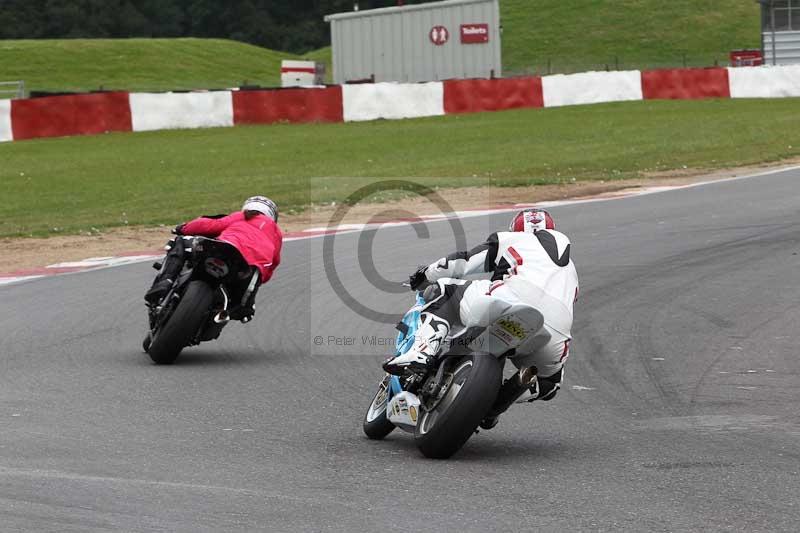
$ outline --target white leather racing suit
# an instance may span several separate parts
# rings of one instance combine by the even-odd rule
[[[566,235],[554,230],[538,230],[534,233],[516,232],[500,232],[490,235],[487,241],[467,252],[454,253],[430,265],[425,274],[428,281],[437,285],[439,289],[426,307],[426,311],[444,316],[451,322],[457,318],[464,327],[489,326],[514,303],[525,303],[539,310],[544,317],[544,327],[551,340],[544,346],[528,347],[524,344],[517,349],[512,361],[518,368],[536,366],[540,377],[553,380],[556,391],[561,379],[562,369],[569,354],[569,346],[572,338],[573,306],[578,296],[578,279],[575,267],[570,257],[571,244]],[[491,280],[463,281],[462,277],[482,273],[492,273]]]

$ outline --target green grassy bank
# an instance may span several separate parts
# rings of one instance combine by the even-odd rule
[[[280,60],[296,58],[291,54],[278,52],[229,40],[188,38],[184,39],[140,39],[0,40],[0,80],[23,80],[29,90],[72,91],[86,91],[100,88],[136,91],[149,91],[207,88],[227,88],[245,83],[272,86],[280,85]]]
[[[242,198],[256,193],[272,195],[285,209],[301,209],[310,202],[342,201],[344,189],[359,177],[413,177],[434,186],[539,184],[639,176],[641,172],[689,167],[714,168],[778,160],[800,154],[800,107],[797,99],[763,100],[651,101],[451,116],[413,120],[317,125],[281,125],[48,139],[0,144],[0,178],[4,201],[0,203],[0,236],[77,232],[112,226],[170,223],[201,213],[235,209]]]

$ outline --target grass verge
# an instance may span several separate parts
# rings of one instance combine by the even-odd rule
[[[699,2],[695,0],[646,1],[638,0],[543,0],[501,0],[501,15],[503,26],[503,61],[506,75],[516,73],[576,72],[606,68],[617,69],[661,68],[687,66],[727,65],[729,52],[736,48],[760,48],[760,10],[756,1],[722,0]]]
[[[651,101],[466,115],[413,120],[319,125],[285,125],[107,135],[17,142],[0,145],[0,183],[4,189],[0,208],[0,236],[46,235],[57,233],[76,233],[117,226],[171,224],[201,213],[214,213],[236,209],[243,198],[253,194],[271,194],[285,210],[299,210],[311,203],[341,202],[345,191],[376,178],[412,178],[434,187],[535,185],[583,180],[630,178],[649,172],[686,168],[712,169],[780,160],[800,154],[797,126],[800,110],[797,99],[768,100]]]
[[[77,39],[55,40],[0,40],[0,80],[25,80],[27,90],[72,91],[96,90],[101,87],[108,90],[153,91],[207,88],[223,89],[245,83],[272,86],[280,86],[280,60],[295,59],[293,55],[229,40],[184,38],[180,39]]]

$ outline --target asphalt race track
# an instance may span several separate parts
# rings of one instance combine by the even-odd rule
[[[139,348],[146,321],[141,297],[154,272],[145,263],[0,287],[0,530],[5,531],[415,531],[621,531],[797,531],[800,520],[800,353],[800,170],[618,200],[569,205],[551,209],[561,229],[571,236],[582,288],[565,388],[553,402],[513,407],[494,430],[480,433],[451,461],[422,459],[409,436],[397,431],[381,443],[364,438],[360,423],[376,384],[394,332],[391,325],[364,318],[342,302],[341,288],[374,310],[399,317],[412,301],[411,294],[374,289],[358,266],[370,264],[386,279],[401,280],[418,264],[432,261],[456,246],[449,223],[385,228],[376,233],[340,235],[326,264],[335,266],[343,286],[335,292],[323,271],[323,239],[288,242],[276,279],[261,291],[255,322],[230,326],[218,341],[184,351],[174,366],[156,367]],[[508,215],[464,219],[463,228],[470,245],[505,227]]]

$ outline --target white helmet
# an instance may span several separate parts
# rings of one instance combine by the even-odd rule
[[[274,201],[264,196],[254,196],[247,199],[244,203],[242,209],[244,211],[257,211],[271,218],[276,222],[278,221],[278,208]]]
[[[529,208],[521,211],[515,215],[509,226],[509,231],[514,232],[521,232],[534,233],[538,230],[548,229],[555,230],[555,223],[552,217],[546,210],[538,208]]]

